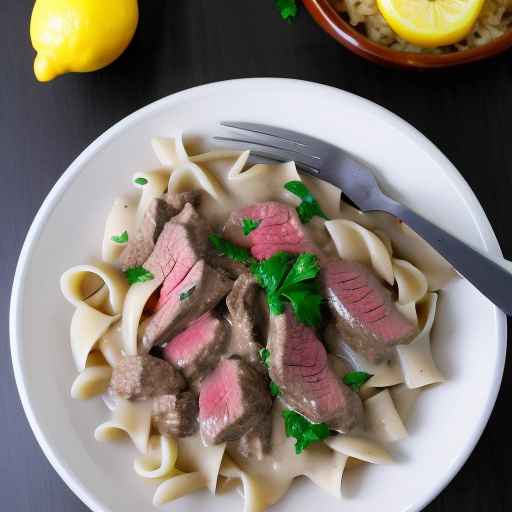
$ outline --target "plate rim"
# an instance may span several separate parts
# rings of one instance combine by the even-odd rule
[[[77,497],[94,512],[113,512],[97,500],[95,496],[84,487],[79,478],[58,458],[35,417],[24,381],[18,350],[18,340],[22,333],[21,321],[18,314],[23,290],[27,265],[32,249],[39,239],[46,219],[55,207],[60,196],[65,193],[88,160],[126,128],[142,121],[165,106],[223,87],[267,85],[277,87],[299,87],[319,89],[347,97],[375,113],[409,137],[433,159],[437,162],[444,173],[448,174],[461,198],[467,205],[486,254],[500,258],[502,254],[497,238],[484,210],[470,186],[451,162],[434,143],[404,119],[376,103],[344,90],[314,82],[285,78],[242,78],[215,82],[186,89],[166,96],[138,109],[120,120],[101,134],[81,152],[65,170],[48,193],[37,212],[26,235],[17,263],[12,287],[9,316],[9,330],[11,357],[16,385],[27,420],[42,451],[59,476]],[[480,439],[492,413],[499,391],[504,371],[507,341],[507,316],[494,305],[493,310],[498,340],[497,366],[485,409],[480,416],[478,426],[473,437],[446,471],[444,477],[437,482],[422,500],[414,504],[415,510],[420,511],[444,490],[466,462]]]

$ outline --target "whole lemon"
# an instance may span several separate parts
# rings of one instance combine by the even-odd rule
[[[139,13],[137,0],[36,0],[33,10],[30,27],[30,35],[33,46],[37,53],[34,64],[34,71],[37,79],[42,82],[51,80],[58,76],[68,72],[87,72],[97,70],[110,64],[121,55],[131,41],[137,26]]]

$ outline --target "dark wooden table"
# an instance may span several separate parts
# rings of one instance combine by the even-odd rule
[[[505,254],[512,259],[512,232],[509,225],[512,206],[512,161],[510,154],[512,139],[512,52],[493,60],[459,69],[426,73],[397,71],[378,67],[348,53],[320,30],[303,10],[294,24],[281,22],[271,0],[141,0],[140,26],[130,49],[112,66],[95,74],[67,76],[47,85],[37,84],[32,73],[33,52],[27,32],[33,0],[3,0],[0,10],[0,214],[0,305],[2,341],[0,352],[0,511],[83,511],[87,508],[69,491],[42,454],[30,430],[19,401],[12,372],[8,341],[8,312],[13,273],[25,234],[44,197],[72,160],[104,130],[134,110],[161,97],[195,85],[232,78],[269,76],[298,78],[328,84],[357,94],[384,106],[409,121],[441,148],[459,169],[478,196],[493,225]],[[506,461],[512,456],[509,416],[512,378],[508,366],[499,399],[487,429],[471,458],[447,489],[427,509],[432,512],[507,512],[512,510],[512,483]]]

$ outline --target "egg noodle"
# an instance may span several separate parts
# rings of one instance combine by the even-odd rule
[[[341,191],[325,182],[299,174],[293,162],[277,165],[248,165],[249,152],[217,151],[189,156],[180,135],[169,139],[153,139],[153,148],[166,171],[138,173],[133,179],[137,198],[116,198],[106,221],[100,260],[71,268],[61,277],[61,289],[66,299],[75,307],[70,328],[71,347],[78,374],[71,388],[72,398],[85,399],[102,395],[111,411],[110,418],[96,428],[95,437],[100,442],[129,437],[140,454],[134,459],[134,471],[139,477],[155,481],[154,505],[160,505],[204,488],[214,494],[238,487],[245,499],[244,512],[261,511],[281,499],[297,476],[304,475],[327,493],[340,499],[342,474],[356,460],[373,464],[393,464],[393,443],[407,437],[407,420],[419,395],[426,386],[444,381],[432,357],[430,336],[437,306],[437,292],[452,274],[449,266],[406,226],[389,217],[362,213],[341,202]],[[398,346],[394,359],[379,365],[371,364],[349,349],[339,355],[350,359],[355,368],[374,375],[362,388],[367,424],[365,430],[332,436],[307,448],[302,454],[296,456],[293,440],[285,436],[281,413],[283,405],[275,399],[273,410],[272,450],[259,461],[249,461],[239,457],[225,444],[205,446],[198,435],[182,438],[153,434],[150,402],[136,402],[114,397],[108,391],[112,370],[124,355],[136,354],[138,329],[145,304],[157,287],[152,281],[129,285],[116,264],[121,250],[111,237],[125,232],[134,237],[149,202],[167,190],[178,193],[198,189],[202,194],[199,211],[213,226],[222,224],[233,209],[263,201],[275,200],[297,206],[297,198],[285,190],[284,184],[292,180],[303,181],[332,220],[316,218],[310,223],[313,239],[326,254],[364,263],[370,266],[378,276],[396,290],[396,305],[407,318],[418,326],[419,336],[408,345]],[[336,357],[332,356],[335,371]]]

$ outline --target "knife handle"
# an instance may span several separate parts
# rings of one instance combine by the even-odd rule
[[[464,277],[491,301],[508,315],[512,315],[512,273],[495,261],[484,255],[464,242],[453,236],[410,209],[393,201],[386,202],[386,206],[383,210],[397,217],[404,222],[435,249]]]

